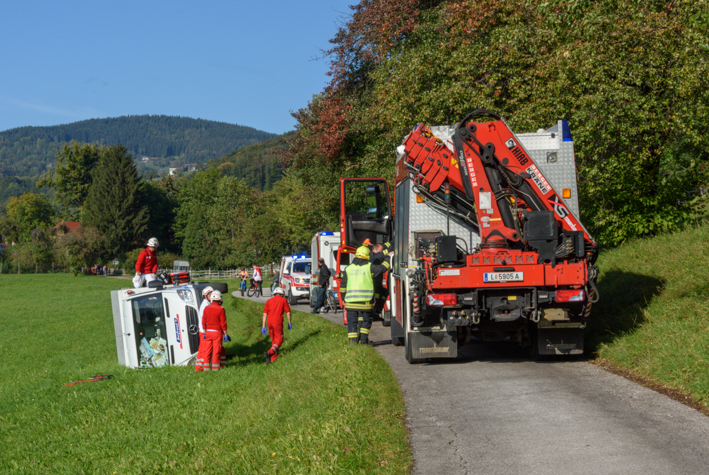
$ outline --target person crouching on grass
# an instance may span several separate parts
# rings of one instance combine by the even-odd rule
[[[275,362],[278,357],[278,351],[282,344],[284,338],[283,331],[283,316],[285,311],[288,319],[288,330],[292,329],[290,308],[287,300],[284,296],[284,290],[279,287],[274,290],[274,296],[267,301],[264,308],[262,327],[262,334],[265,335],[269,334],[272,340],[272,346],[270,350],[264,354],[266,364]]]
[[[200,347],[203,343],[205,346],[203,354],[203,371],[210,372],[210,361],[211,363],[211,371],[215,372],[219,370],[221,366],[222,340],[226,342],[231,340],[227,334],[227,327],[225,311],[222,305],[222,296],[221,292],[214,290],[211,294],[210,299],[212,303],[204,310],[202,321],[205,334],[205,339],[200,342]]]

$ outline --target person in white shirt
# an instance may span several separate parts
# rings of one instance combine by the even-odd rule
[[[212,286],[208,286],[203,289],[202,293],[203,299],[199,309],[198,317],[199,341],[200,342],[195,366],[197,371],[202,371],[204,363],[204,359],[203,350],[205,346],[202,342],[205,338],[205,335],[202,320],[204,310],[210,303],[210,297],[213,290]]]
[[[253,265],[253,271],[252,278],[255,282],[258,294],[263,295],[262,288],[262,278],[261,269],[254,264]]]

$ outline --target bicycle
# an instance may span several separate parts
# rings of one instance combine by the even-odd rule
[[[251,285],[247,291],[247,297],[259,296],[263,296],[263,292],[261,287],[258,282],[257,282],[252,279],[251,280]]]
[[[322,308],[323,313],[328,313],[331,309],[333,313],[337,313],[338,303],[338,299],[337,295],[333,289],[327,289],[326,294],[325,304]]]

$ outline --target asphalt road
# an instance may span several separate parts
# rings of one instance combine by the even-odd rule
[[[404,358],[404,348],[391,345],[389,330],[376,321],[370,334],[378,352],[387,360],[395,373],[403,392],[407,409],[407,422],[414,459],[413,474],[709,474],[709,417],[655,392],[582,361],[533,362],[510,343],[491,344],[474,342],[465,346],[456,361],[409,365]],[[342,325],[342,313],[322,316]],[[294,309],[311,311],[306,301]]]

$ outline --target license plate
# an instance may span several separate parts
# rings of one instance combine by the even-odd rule
[[[524,281],[523,272],[501,272],[499,273],[484,273],[484,282],[501,282]]]

